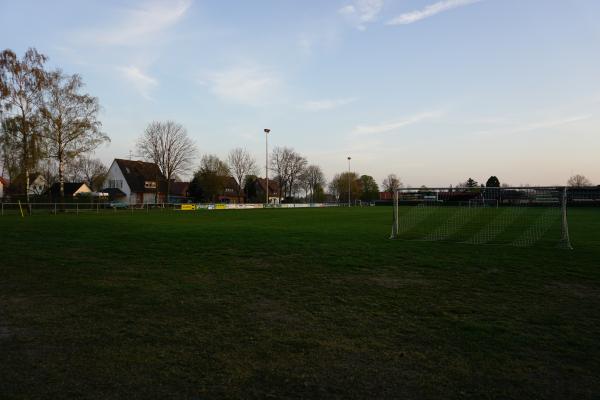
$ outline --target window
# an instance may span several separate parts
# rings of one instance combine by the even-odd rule
[[[156,189],[156,182],[154,181],[145,181],[145,188],[148,189]]]
[[[122,180],[109,180],[109,188],[113,188],[122,189]]]

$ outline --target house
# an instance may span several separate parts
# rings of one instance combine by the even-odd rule
[[[81,182],[64,182],[64,197],[72,197],[80,195],[91,195],[92,191],[89,186],[85,183]],[[58,182],[52,185],[45,193],[52,198],[60,198],[60,183]]]
[[[105,180],[103,186],[102,192],[108,193],[113,199],[117,199],[131,204],[160,203],[165,202],[167,182],[165,177],[156,163],[131,160],[115,159],[109,169]]]
[[[29,182],[28,195],[39,195],[43,194],[47,187],[47,182],[43,175],[37,173],[33,173],[29,175]]]
[[[392,201],[393,199],[393,192],[387,191],[382,191],[384,192],[379,192],[379,200],[384,201]]]
[[[266,187],[267,189],[266,179],[257,177],[248,182],[245,188],[249,203],[250,202],[265,203]],[[279,194],[280,190],[277,181],[273,180],[268,181],[269,200],[269,204],[279,204]]]
[[[217,202],[223,203],[234,204],[244,204],[244,195],[239,186],[237,182],[234,177],[228,176],[230,177],[224,177],[223,188],[223,193],[217,197]]]
[[[29,186],[27,190],[25,190],[26,182],[26,176],[23,174],[18,175],[15,179],[11,181],[10,194],[13,195],[23,195],[27,192],[28,195],[40,195],[44,193],[47,188],[47,182],[43,175],[39,173],[34,172],[29,174]]]
[[[169,191],[169,203],[179,203],[186,202],[190,195],[189,191],[190,187],[190,182],[177,182],[171,181]]]
[[[1,176],[0,177],[0,199],[3,198],[6,192],[6,190],[8,186],[8,181]]]

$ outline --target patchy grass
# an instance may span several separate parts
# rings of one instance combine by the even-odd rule
[[[574,251],[542,247],[525,248],[388,240],[391,218],[391,208],[311,209],[40,216],[22,219],[13,216],[0,218],[0,398],[129,398],[408,398],[597,398],[600,388],[600,209],[573,209],[569,217]]]

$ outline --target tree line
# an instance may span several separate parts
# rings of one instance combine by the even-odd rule
[[[102,125],[98,117],[100,106],[97,98],[84,92],[84,83],[78,74],[68,75],[59,69],[51,70],[46,69],[47,57],[31,47],[21,59],[12,51],[7,49],[0,53],[0,153],[3,169],[8,175],[13,185],[22,186],[29,202],[30,173],[38,170],[43,160],[50,166],[49,171],[55,166],[60,189],[60,195],[64,197],[64,185],[66,177],[72,175],[88,179],[90,184],[98,180],[98,173],[102,173],[99,160],[90,159],[90,155],[98,146],[111,140],[101,129]]]
[[[64,198],[64,182],[69,181],[85,181],[95,190],[100,190],[107,170],[100,160],[91,157],[95,149],[111,140],[102,130],[102,124],[99,119],[100,104],[97,98],[85,92],[82,78],[77,74],[69,75],[59,69],[49,70],[46,65],[48,58],[31,47],[21,58],[9,49],[0,52],[0,156],[2,172],[7,174],[13,185],[22,187],[29,201],[30,174],[41,170],[48,183],[56,181],[60,183],[60,195]],[[166,177],[168,194],[172,182],[182,175],[194,174],[190,188],[192,196],[210,201],[221,195],[229,177],[236,180],[238,196],[253,197],[251,185],[258,178],[259,168],[255,159],[245,148],[234,148],[223,161],[217,155],[207,154],[201,157],[199,165],[193,169],[198,149],[182,125],[173,121],[155,122],[149,124],[136,143],[137,155],[148,161],[155,162]],[[272,149],[268,167],[273,181],[277,183],[276,195],[280,202],[302,199],[310,202],[325,201],[327,194],[330,200],[341,202],[352,200],[373,201],[379,199],[379,187],[372,176],[346,172],[336,174],[328,185],[320,166],[308,162],[307,158],[290,147],[283,146]],[[383,190],[391,193],[404,185],[395,174],[390,174],[383,180]],[[584,175],[573,175],[567,185],[576,187],[591,186],[590,182]],[[470,177],[466,182],[458,183],[457,187],[476,187],[480,184]],[[493,175],[484,186],[500,187],[500,181]]]

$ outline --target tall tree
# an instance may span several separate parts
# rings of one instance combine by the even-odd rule
[[[41,160],[38,166],[39,173],[42,175],[48,188],[58,181],[58,166],[56,160],[52,158],[45,158]]]
[[[176,174],[185,174],[189,171],[196,153],[196,146],[192,140],[188,135],[186,129],[180,124],[169,120],[164,122],[151,122],[146,128],[144,134],[137,140],[137,151],[147,160],[156,163],[167,180],[167,197],[170,192],[170,183]]]
[[[250,175],[254,175],[258,173],[258,169],[255,158],[244,148],[233,148],[228,155],[228,162],[232,176],[235,178],[239,186],[238,196],[242,197],[246,177]]]
[[[361,189],[360,200],[369,202],[379,199],[379,188],[375,180],[372,176],[363,175],[359,178],[360,182],[360,191]]]
[[[491,187],[496,188],[500,187],[500,183],[499,179],[495,176],[491,176],[486,182],[486,187]]]
[[[190,186],[190,192],[193,196],[210,201],[215,201],[217,196],[223,193],[225,181],[230,175],[230,171],[229,166],[215,155],[204,155],[201,160],[200,166],[198,170],[195,174]]]
[[[320,194],[318,193],[320,188],[322,192],[322,189],[326,183],[324,175],[321,168],[317,165],[308,165],[304,170],[300,176],[299,179],[303,188],[305,189],[307,199],[311,202],[315,202],[316,195]]]
[[[467,178],[469,179],[465,182],[465,187],[470,188],[476,188],[478,186],[478,182],[471,178]]]
[[[578,174],[571,176],[568,180],[567,185],[573,187],[583,187],[592,186],[592,184],[590,180],[586,177],[585,176],[580,174]]]
[[[20,167],[20,175],[24,177],[25,194],[29,204],[29,180],[30,172],[36,167],[40,157],[40,141],[39,128],[40,116],[39,112],[42,101],[42,94],[47,81],[47,74],[43,67],[47,57],[37,52],[34,48],[30,48],[20,60],[13,51],[6,49],[0,53],[0,107],[3,111],[3,123],[6,127],[2,133],[10,135],[6,140],[19,144],[19,151],[18,155]]]
[[[400,180],[397,176],[398,175],[391,173],[393,174],[389,174],[384,180],[383,183],[383,187],[386,192],[388,192],[392,193],[401,188],[402,184]]]
[[[270,168],[275,174],[275,179],[279,185],[279,196],[280,202],[285,196],[292,197],[295,188],[299,187],[297,185],[299,178],[307,164],[307,160],[292,148],[284,147],[274,147],[270,161],[271,165]]]
[[[9,178],[9,180],[13,181],[18,177],[20,170],[20,153],[21,147],[16,139],[18,134],[17,132],[11,132],[10,129],[14,129],[15,125],[10,123],[9,120],[1,120],[0,129],[0,151],[2,164],[0,167],[1,171],[0,176],[5,176]]]
[[[329,186],[330,191],[333,196],[337,198],[338,202],[343,203],[348,201],[348,193],[350,188],[350,197],[351,201],[359,198],[361,193],[361,184],[358,175],[354,172],[343,172],[343,173],[335,175]]]
[[[295,193],[294,192],[299,186],[300,177],[303,173],[307,165],[307,159],[294,151],[293,151],[289,159],[289,166],[286,185],[288,190],[288,194],[286,195],[290,198],[293,198]]]
[[[288,179],[289,167],[290,160],[293,149],[285,147],[275,147],[272,152],[270,159],[270,168],[275,174],[274,180],[278,182],[279,190],[278,196],[280,203],[286,191],[286,184]]]
[[[92,151],[102,144],[110,141],[109,137],[101,131],[101,123],[98,118],[100,107],[97,98],[81,92],[84,85],[79,75],[65,75],[58,70],[48,74],[48,82],[44,97],[44,101],[41,112],[44,122],[44,127],[42,131],[47,147],[48,156],[57,160],[58,164],[58,179],[60,186],[60,197],[64,197],[65,168],[69,162],[84,154]]]

